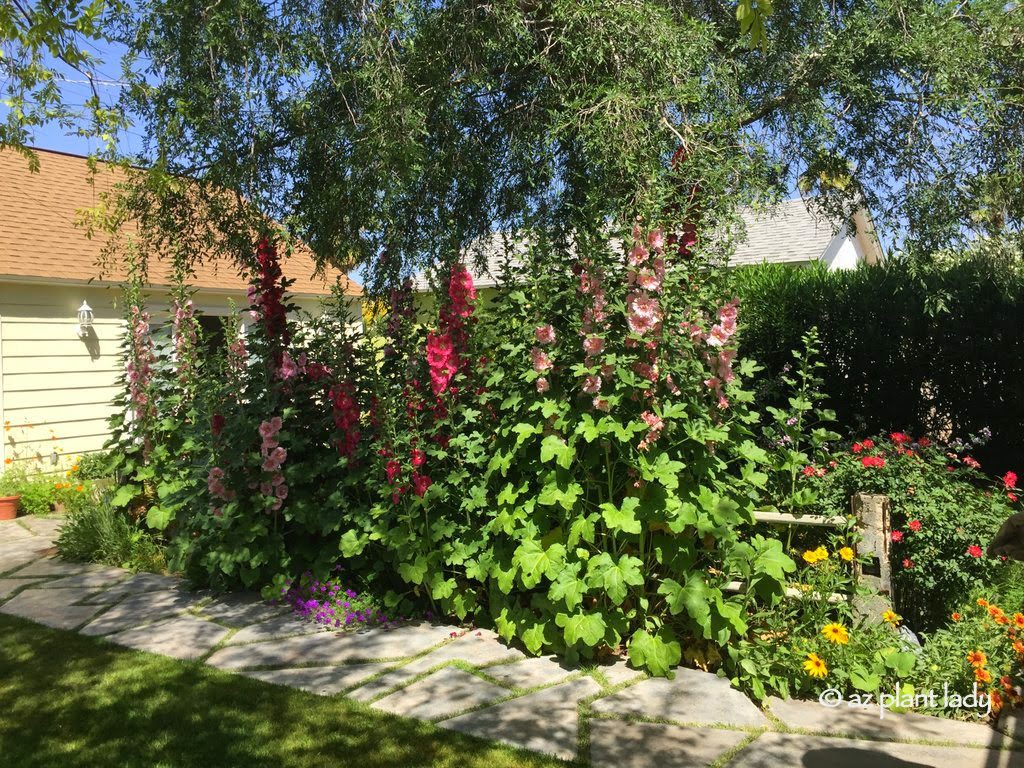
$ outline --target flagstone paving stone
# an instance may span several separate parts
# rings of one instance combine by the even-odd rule
[[[1000,739],[999,734],[986,724],[958,721],[912,713],[897,714],[888,711],[882,718],[878,706],[865,708],[841,706],[833,708],[827,707],[816,701],[783,700],[773,697],[769,699],[769,710],[789,728],[831,735],[904,741],[950,742],[962,745],[995,746],[1002,740],[1006,745],[1014,744],[1011,738]]]
[[[395,714],[423,720],[432,720],[449,716],[461,711],[479,706],[509,695],[509,690],[485,681],[470,673],[453,667],[446,667],[374,703],[372,707]]]
[[[61,576],[76,575],[97,570],[97,567],[89,564],[72,562],[55,557],[46,557],[18,570],[14,575],[18,577],[45,576]]]
[[[533,657],[509,664],[490,666],[483,670],[485,674],[501,682],[514,687],[531,688],[553,684],[564,680],[579,671],[570,667],[564,666],[553,656]]]
[[[386,668],[385,664],[369,663],[323,667],[295,668],[267,670],[242,670],[237,673],[273,684],[305,690],[315,694],[327,696],[337,694],[344,690],[352,687]]]
[[[774,733],[765,733],[735,755],[727,765],[731,768],[778,768],[785,766],[804,768],[925,768],[1024,768],[1024,753],[967,747],[956,748],[878,741],[844,739],[832,737]]]
[[[0,579],[0,600],[6,599],[12,595],[17,591],[27,586],[38,585],[41,579],[18,579],[12,578],[10,579]]]
[[[412,669],[421,672],[450,661],[461,661],[476,666],[489,664],[500,661],[513,661],[525,658],[524,654],[519,650],[506,646],[499,641],[495,633],[485,630],[473,630],[413,661],[408,666]]]
[[[369,702],[381,696],[392,689],[409,683],[424,670],[418,670],[410,665],[405,665],[391,670],[355,689],[347,694],[348,697],[361,702]]]
[[[234,628],[243,628],[270,619],[284,615],[288,609],[283,606],[278,606],[269,604],[256,595],[252,594],[218,596],[212,601],[201,606],[196,611],[203,616]]]
[[[83,624],[97,613],[97,606],[80,606],[72,605],[89,594],[89,590],[81,589],[42,589],[32,588],[21,592],[0,606],[0,612],[26,619],[57,629],[73,629]]]
[[[578,701],[600,692],[599,684],[588,678],[580,678],[563,684],[439,722],[440,727],[458,731],[569,759],[576,757],[578,744]]]
[[[279,617],[266,620],[244,628],[239,631],[229,639],[229,645],[257,642],[297,635],[323,633],[327,632],[328,628],[299,618],[292,615],[284,615]]]
[[[590,722],[590,752],[592,768],[703,768],[713,763],[727,751],[738,746],[750,734],[740,731],[708,728],[686,727],[656,723],[634,722],[596,718]]]
[[[595,666],[595,671],[600,672],[608,681],[611,686],[616,686],[623,683],[646,677],[646,673],[629,667],[625,660],[620,660],[610,664],[599,664]]]
[[[265,666],[327,665],[349,662],[404,658],[421,653],[448,636],[451,628],[424,624],[405,626],[394,629],[375,629],[359,632],[340,632],[301,636],[245,645],[233,645],[220,650],[209,659],[209,664],[225,669]]]
[[[177,590],[159,590],[130,596],[110,608],[81,630],[82,634],[91,635],[106,635],[137,627],[182,612],[195,605],[197,601],[186,592]]]
[[[87,602],[107,604],[117,602],[123,598],[141,593],[165,590],[174,590],[180,588],[180,581],[172,577],[149,573],[137,573],[129,576],[124,580],[91,596]]]
[[[223,626],[191,616],[181,616],[140,628],[128,630],[111,635],[107,639],[114,643],[149,652],[181,659],[197,659],[212,650],[231,631]]]
[[[17,519],[17,522],[24,528],[41,537],[56,538],[60,528],[64,522],[64,518],[45,518],[29,516],[24,516]]]
[[[109,587],[125,580],[127,573],[121,569],[107,568],[102,568],[46,581],[41,584],[41,588],[80,588],[87,589],[92,593]]]
[[[676,679],[653,678],[642,681],[608,697],[594,701],[593,708],[598,712],[629,716],[639,716],[691,724],[719,724],[737,727],[767,727],[769,722],[757,707],[740,692],[732,688],[727,680],[699,670],[681,668],[676,670]]]
[[[17,540],[22,540],[38,536],[27,528],[19,524],[13,525],[4,525],[0,530],[0,544],[2,544]]]
[[[10,575],[25,566],[39,560],[42,556],[47,546],[40,546],[38,542],[31,540],[16,542],[10,544],[0,545],[0,574]]]

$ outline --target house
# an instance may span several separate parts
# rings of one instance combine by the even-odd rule
[[[76,222],[82,210],[96,206],[100,195],[124,177],[121,169],[102,165],[91,184],[86,158],[38,149],[39,171],[32,174],[25,158],[11,151],[0,151],[0,418],[7,427],[0,451],[1,467],[20,460],[43,459],[60,466],[66,459],[101,449],[108,437],[107,420],[114,410],[111,402],[119,391],[117,384],[121,372],[120,344],[124,331],[120,284],[125,277],[123,266],[97,267],[104,244],[103,238],[90,239]],[[247,306],[247,283],[234,263],[224,258],[208,260],[198,266],[190,283],[196,290],[193,300],[207,329],[220,328],[220,317]],[[336,281],[350,300],[352,321],[359,323],[361,288],[339,271],[317,276],[312,254],[300,244],[281,265],[286,276],[295,280],[291,288],[297,305],[315,314]],[[158,259],[149,265],[147,303],[156,323],[170,305],[170,264]],[[94,312],[89,332],[80,333],[79,309],[85,302]]]
[[[733,267],[767,263],[789,264],[795,267],[804,267],[816,262],[824,262],[829,270],[850,270],[862,263],[874,265],[882,261],[883,255],[869,214],[863,210],[854,216],[855,233],[845,226],[836,229],[812,213],[802,199],[785,200],[765,211],[745,209],[740,212],[746,231],[746,238],[739,243],[728,264]],[[498,236],[493,236],[484,247],[482,266],[470,269],[476,287],[486,292],[497,287],[507,258],[507,250]],[[430,280],[421,272],[413,277],[414,290],[422,292],[430,291]],[[512,243],[511,250],[515,250],[518,244]]]

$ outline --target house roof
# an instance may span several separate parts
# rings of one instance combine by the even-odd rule
[[[116,283],[125,280],[126,270],[119,264],[99,266],[105,244],[103,237],[90,239],[84,229],[76,224],[82,210],[96,207],[104,193],[126,178],[125,170],[117,166],[101,163],[95,175],[91,176],[86,157],[38,149],[39,171],[33,174],[25,157],[9,150],[0,151],[0,220],[3,226],[0,241],[0,280],[7,279],[81,283],[91,282]],[[312,252],[300,242],[282,262],[282,272],[294,282],[289,290],[296,295],[327,295],[338,280],[347,295],[362,295],[361,287],[341,271],[329,269],[318,275]],[[237,263],[228,256],[205,259],[197,265],[189,283],[196,288],[233,292],[246,290],[248,284]],[[159,258],[150,261],[147,279],[151,285],[161,286],[173,284],[171,260]]]
[[[746,238],[738,242],[734,253],[729,260],[730,267],[763,263],[798,264],[823,259],[836,239],[850,236],[844,227],[835,232],[832,225],[813,214],[801,198],[783,201],[765,210],[742,209],[740,213],[745,226]],[[506,264],[520,265],[519,261],[513,256],[510,262],[508,254],[522,249],[522,241],[506,245],[499,232],[486,238],[480,246],[467,252],[466,259],[476,287],[489,287],[497,285]],[[857,215],[858,228],[857,237],[861,238],[866,261],[873,264],[880,260],[880,253],[866,211]],[[421,291],[431,290],[427,274],[421,272],[412,276],[414,290]]]
[[[831,223],[819,219],[810,212],[802,199],[785,200],[766,210],[743,209],[740,213],[744,223],[747,236],[745,241],[738,243],[736,250],[729,260],[731,267],[763,263],[804,263],[821,259],[830,245],[836,237],[845,236],[845,231],[835,232]]]

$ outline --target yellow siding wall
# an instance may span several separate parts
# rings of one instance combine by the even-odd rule
[[[40,469],[63,468],[79,455],[100,450],[108,438],[107,421],[114,409],[110,402],[120,392],[116,384],[120,374],[120,341],[124,327],[121,317],[121,292],[118,288],[74,285],[43,285],[0,281],[0,415],[6,426],[0,455],[15,462],[28,462]],[[247,304],[243,291],[233,295],[200,291],[193,298],[198,309],[210,314],[227,314],[232,298],[238,307]],[[77,311],[84,299],[94,310],[93,332],[88,344],[78,337]],[[167,295],[152,295],[148,307],[158,323],[165,317],[169,301]],[[296,301],[305,311],[318,312],[320,302],[314,298]],[[52,454],[57,453],[58,467],[52,465]],[[353,306],[353,318],[358,318],[358,306]]]

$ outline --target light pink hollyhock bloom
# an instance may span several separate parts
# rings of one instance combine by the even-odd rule
[[[610,411],[610,402],[606,399],[598,397],[595,397],[592,402],[593,407],[597,410],[606,412]]]
[[[628,261],[629,265],[634,267],[639,266],[645,263],[649,257],[649,252],[642,242],[637,242],[630,250],[628,254]]]
[[[584,350],[588,356],[594,356],[600,354],[604,348],[604,339],[597,336],[590,336],[585,339],[583,343]]]
[[[717,324],[712,327],[711,331],[706,340],[710,346],[721,347],[729,341],[731,334],[722,326]]]
[[[284,476],[280,473],[276,473],[271,479],[272,485],[277,486],[281,485],[284,481]]]
[[[277,487],[274,492],[277,498],[282,500],[287,498],[289,489],[287,485],[282,484]]]
[[[259,487],[260,493],[265,496],[269,496],[273,494],[273,485],[269,482],[262,482]]]
[[[662,419],[651,411],[645,411],[641,416],[642,420],[646,423],[650,430],[659,432],[665,427]]]
[[[648,233],[647,240],[649,246],[656,251],[660,252],[664,247],[664,234],[661,228],[658,228]]]
[[[585,379],[581,389],[584,393],[593,395],[597,393],[601,390],[602,382],[601,377],[596,375],[588,375]]]
[[[258,431],[264,442],[271,440],[277,432],[270,421],[264,421],[259,425]]]
[[[538,373],[545,373],[553,367],[550,358],[544,351],[535,346],[531,351],[531,358],[534,371]]]
[[[283,380],[287,380],[295,376],[299,373],[299,369],[295,362],[287,352],[284,352],[282,356],[282,361],[277,373],[279,378]]]
[[[588,272],[584,271],[580,275],[579,292],[586,294],[590,293],[594,286],[592,277]]]
[[[271,456],[273,458],[280,464],[284,463],[287,457],[287,451],[285,448],[278,446],[272,451]]]
[[[661,315],[659,302],[654,298],[642,293],[635,293],[627,297],[628,305],[630,309],[634,314],[659,320]]]
[[[538,342],[546,345],[554,343],[556,339],[555,330],[549,323],[538,327],[535,330],[535,337]]]
[[[627,318],[627,324],[631,332],[641,335],[648,333],[656,327],[658,323],[655,319],[646,315],[640,315],[632,312]]]
[[[269,457],[265,458],[261,465],[261,469],[266,472],[276,472],[280,467],[280,463],[275,460],[272,456],[267,456]]]
[[[718,408],[723,410],[729,407],[729,402],[723,394],[719,394],[718,399]]]
[[[655,272],[649,269],[641,269],[637,275],[637,284],[645,290],[656,291],[660,289],[661,285],[661,280]]]
[[[535,383],[537,392],[544,393],[548,391],[550,387],[549,381],[544,377],[542,377],[537,379]]]
[[[647,363],[638,361],[634,364],[633,369],[635,373],[652,382],[657,382],[659,375],[657,365],[651,365]]]
[[[209,472],[209,477],[211,478],[220,479],[224,478],[225,474],[224,470],[219,467],[213,467]]]
[[[705,386],[714,390],[719,390],[722,384],[721,380],[717,377],[710,377],[703,382]]]
[[[283,505],[283,501],[280,499],[275,499],[275,500],[271,507],[271,511],[279,511]]]
[[[270,426],[274,434],[275,434],[281,430],[283,425],[283,419],[279,416],[274,416],[270,421]]]

